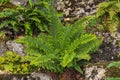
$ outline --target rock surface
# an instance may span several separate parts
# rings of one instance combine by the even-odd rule
[[[85,72],[84,76],[85,74],[85,80],[106,80],[108,78],[112,78],[110,77],[115,78],[117,78],[115,77],[119,78],[119,79],[118,79],[116,80],[120,80],[120,79],[119,77],[120,77],[120,73],[119,75],[120,71],[120,67],[114,67],[108,68],[107,66],[112,62],[98,62],[93,64],[87,65],[84,67]],[[114,80],[113,78],[112,80]]]
[[[1,56],[8,50],[6,45],[5,42],[0,42],[0,56]]]
[[[116,61],[120,60],[120,57],[118,57],[120,50],[120,46],[119,41],[120,43],[119,35],[116,35],[119,33],[114,33],[114,36],[113,36],[108,32],[95,32],[96,35],[103,37],[103,42],[99,49],[97,50],[99,51],[97,51],[91,55],[92,59],[90,60],[93,62],[108,61]]]
[[[100,68],[97,66],[93,66],[85,68],[85,80],[104,80],[105,78],[105,74],[106,70],[102,68]]]
[[[6,42],[6,44],[9,50],[10,50],[20,55],[24,56],[25,55],[24,46],[22,44],[14,42],[15,41],[10,40]]]
[[[30,74],[23,74],[25,75],[20,74],[16,75],[18,74],[14,75],[15,74],[7,75],[0,75],[0,80],[53,80],[52,77],[44,73],[38,73],[34,72]]]
[[[25,5],[23,6],[27,5],[27,0],[13,0],[11,3],[15,5]]]
[[[67,1],[63,0],[54,0],[55,2],[55,6],[58,11],[63,11],[65,13],[65,17],[73,18],[73,17],[78,19],[85,16],[95,14],[96,12],[97,5],[102,2],[107,1],[109,0],[65,0]]]
[[[40,80],[54,80],[52,78],[44,73],[36,73],[34,72],[31,74],[32,78],[38,79],[37,78]]]

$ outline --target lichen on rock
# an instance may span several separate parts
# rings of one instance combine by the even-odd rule
[[[9,50],[10,50],[20,55],[24,56],[25,55],[24,46],[22,44],[18,43],[17,43],[14,41],[10,40],[6,42],[6,44]]]
[[[86,65],[84,68],[85,74],[84,72],[85,78],[85,80],[106,80],[106,78],[111,78],[109,77],[115,78],[119,78],[120,76],[120,67],[111,67],[109,68],[107,67],[109,63],[112,63],[110,62],[97,62],[97,63]]]
[[[97,66],[92,66],[90,67],[86,67],[85,70],[85,80],[104,80],[105,78],[105,74],[106,70],[102,68],[100,68]]]

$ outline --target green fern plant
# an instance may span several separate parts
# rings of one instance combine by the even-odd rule
[[[120,2],[116,0],[117,1],[112,1],[100,3],[97,9],[97,17],[103,17],[103,21],[102,22],[105,27],[105,29],[110,31],[111,33],[115,33],[113,32],[117,31],[117,29],[120,23],[120,5],[119,7],[120,3]]]
[[[12,1],[13,0],[0,0],[0,5],[2,5]]]
[[[48,25],[50,21],[50,17],[49,10],[50,6],[48,2],[42,1],[36,2],[32,2],[32,0],[29,0],[29,5],[28,3],[27,7],[23,6],[18,6],[14,9],[8,8],[4,9],[1,13],[0,11],[0,18],[4,18],[3,19],[0,25],[0,28],[2,28],[6,26],[8,26],[10,28],[14,29],[15,31],[19,31],[20,28],[21,30],[21,28],[25,30],[25,34],[30,35],[32,35],[35,28],[36,29],[37,29],[41,31],[47,31],[48,33]]]
[[[26,45],[26,51],[28,56],[28,60],[31,61],[31,65],[34,65],[47,70],[60,72],[64,70],[66,68],[73,68],[82,73],[82,71],[80,67],[81,63],[78,61],[85,60],[90,60],[90,53],[91,53],[98,49],[98,48],[102,41],[99,39],[98,39],[96,35],[92,34],[86,32],[84,24],[87,20],[87,18],[84,18],[72,25],[66,24],[68,25],[64,26],[63,25],[60,20],[58,16],[56,16],[57,14],[58,13],[54,11],[56,10],[51,9],[52,19],[51,17],[50,29],[49,34],[42,33],[37,37],[31,37],[29,36],[21,38],[15,41],[22,43]]]

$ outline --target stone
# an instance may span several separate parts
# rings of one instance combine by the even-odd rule
[[[8,50],[6,45],[4,41],[2,42],[0,42],[0,56],[4,55],[4,53]]]
[[[104,2],[109,0],[65,0],[67,1],[61,0],[54,0],[54,2],[55,6],[58,11],[62,11],[66,14],[63,16],[67,17],[72,18],[76,17],[75,18],[79,19],[85,16],[95,14],[96,13],[96,9],[99,3]]]
[[[34,72],[32,73],[31,74],[32,78],[38,78],[40,80],[53,80],[51,77],[44,73],[38,73]]]
[[[101,37],[103,37],[103,42],[100,47],[95,53],[91,54],[91,60],[92,62],[107,61],[116,61],[120,60],[120,57],[119,59],[118,55],[120,51],[120,47],[118,43],[120,42],[119,38],[118,40],[119,36],[117,39],[117,35],[115,36],[114,34],[114,36],[110,34],[112,33],[109,32],[95,32],[95,34]]]
[[[85,65],[84,68],[84,70],[85,80],[106,80],[106,79],[111,77],[114,78],[119,78],[120,77],[120,73],[119,75],[120,71],[120,67],[119,66],[113,67],[115,66],[111,67],[107,67],[109,66],[110,63],[111,65],[111,62],[97,62],[97,63]],[[119,80],[120,80],[120,79],[116,79]],[[112,80],[114,80],[113,78]]]
[[[0,70],[0,74],[4,74],[4,71]]]
[[[16,41],[10,40],[6,42],[6,44],[9,50],[10,50],[20,55],[24,56],[25,55],[24,46],[22,44],[18,43],[14,42]]]
[[[85,68],[85,80],[104,80],[105,78],[105,74],[106,70],[102,68],[100,68],[97,66],[93,66]]]
[[[15,5],[27,5],[27,0],[12,0],[12,2],[11,3]]]

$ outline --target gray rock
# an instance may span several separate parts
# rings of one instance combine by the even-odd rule
[[[15,41],[10,40],[6,42],[6,44],[9,50],[10,50],[20,55],[24,55],[23,56],[25,55],[24,46],[22,44],[14,42]]]
[[[91,15],[96,13],[96,9],[98,4],[105,1],[109,1],[107,0],[54,0],[56,9],[59,11],[63,11],[65,13],[65,17],[67,17],[71,18],[76,17],[78,19],[88,15]]]
[[[13,0],[11,3],[15,5],[27,5],[27,0]]]
[[[12,0],[12,2],[11,3],[15,5],[20,5],[27,6],[28,0]],[[34,4],[34,2],[37,2],[41,0],[32,0]]]
[[[92,66],[90,67],[86,67],[85,70],[85,80],[104,80],[105,78],[105,74],[106,70],[102,68],[100,68],[97,66]]]
[[[38,73],[34,72],[32,73],[31,74],[32,78],[36,78],[40,80],[53,80],[51,77],[44,73]]]
[[[1,42],[0,45],[0,57],[2,55],[8,50],[6,45],[5,42]]]
[[[98,51],[97,51],[90,56],[92,57],[91,60],[92,62],[107,61],[116,61],[120,60],[120,57],[119,59],[118,55],[120,51],[120,47],[118,43],[119,42],[120,42],[118,35],[111,35],[111,33],[109,32],[95,32],[95,34],[101,37],[101,36],[104,37],[103,42]]]

